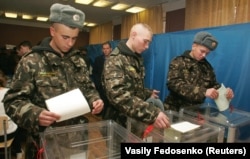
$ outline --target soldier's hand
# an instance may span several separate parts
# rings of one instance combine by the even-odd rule
[[[217,90],[213,88],[210,88],[206,90],[205,96],[211,98],[211,99],[215,99],[218,98],[219,94]]]
[[[159,98],[158,94],[161,92],[157,90],[153,90],[151,96],[151,98],[157,98],[155,99]]]
[[[45,110],[44,110],[40,113],[39,118],[39,125],[42,126],[49,126],[55,122],[55,121],[60,119],[60,115],[58,115],[52,112]]]
[[[102,111],[104,104],[102,100],[100,99],[99,99],[95,101],[94,100],[93,105],[92,114],[98,114]]]
[[[166,115],[165,113],[161,112],[160,112],[157,117],[154,123],[153,122],[154,127],[159,128],[166,128],[170,127],[169,119]]]
[[[227,88],[227,91],[226,96],[229,100],[233,98],[234,97],[234,93],[232,89],[231,88]]]

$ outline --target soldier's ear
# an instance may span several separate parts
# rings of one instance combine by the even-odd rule
[[[131,34],[132,37],[136,37],[137,33],[136,31],[132,31]]]

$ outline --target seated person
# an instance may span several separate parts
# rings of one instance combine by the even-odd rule
[[[11,139],[11,138],[15,137],[12,144],[12,151],[15,152],[16,156],[16,159],[22,159],[22,156],[21,143],[20,139],[23,138],[23,137],[19,135],[19,129],[17,129],[17,125],[11,120],[9,122],[8,120],[9,129],[7,131],[7,139]],[[8,116],[5,113],[4,104],[3,106],[2,100],[5,94],[8,90],[8,88],[6,86],[7,82],[7,78],[3,72],[3,71],[0,70],[0,116],[4,115]],[[3,134],[0,133],[1,138],[0,142],[5,141],[2,138]],[[11,126],[9,125],[12,124]]]

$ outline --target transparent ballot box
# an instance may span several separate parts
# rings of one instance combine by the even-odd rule
[[[133,134],[133,123],[137,123],[136,126],[138,128],[143,129],[143,132],[140,132],[141,140],[142,138],[144,142],[171,143],[193,143],[198,142],[196,143],[217,142],[223,142],[224,132],[225,132],[224,127],[218,127],[218,126],[202,120],[188,116],[182,114],[181,116],[178,112],[172,111],[167,111],[165,112],[169,119],[172,127],[163,129],[152,128],[152,125],[147,125],[130,118],[128,120],[128,127],[130,131],[131,129]]]
[[[250,126],[250,113],[248,112],[233,108],[230,108],[224,111],[219,111],[217,107],[211,104],[206,103],[208,104],[199,105],[191,107],[181,109],[179,114],[183,114],[188,115],[193,117],[197,117],[198,116],[205,119],[206,120],[219,126],[223,126],[225,129],[225,137],[224,142],[229,142],[227,143],[236,142],[250,142],[250,132],[249,134]]]
[[[46,128],[45,132],[40,134],[41,143],[41,147],[44,147],[44,151],[43,156],[44,159],[93,159],[102,158],[109,159],[120,158],[120,142],[127,143],[125,142],[136,143],[143,142],[141,139],[130,133],[123,127],[119,125],[111,120],[104,121],[89,123],[70,126],[47,129]]]

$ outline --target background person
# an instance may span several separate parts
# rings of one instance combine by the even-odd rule
[[[92,71],[93,69],[91,64],[91,60],[88,56],[87,50],[84,46],[83,48],[79,48],[80,51],[82,56],[83,56],[83,58],[87,66],[87,67],[89,70],[90,75],[92,75]]]
[[[102,80],[101,80],[104,64],[105,61],[109,56],[112,50],[112,46],[111,45],[109,41],[102,43],[102,55],[97,56],[95,59],[93,67],[93,78],[96,88],[98,91],[100,95],[104,102],[104,108],[102,112],[102,118],[105,119],[109,119],[109,114],[106,113],[107,108],[110,104],[107,99],[106,94],[102,85]]]
[[[2,99],[3,99],[5,95],[8,90],[7,86],[6,88],[7,83],[7,79],[8,79],[4,72],[0,69],[0,115],[1,115],[5,114],[4,103],[2,103]]]
[[[32,45],[30,41],[24,40],[26,41],[23,41],[19,44],[18,45],[16,49],[17,53],[17,54],[20,58],[27,53],[31,52],[32,48]]]
[[[0,70],[3,71],[3,72],[7,78],[8,78],[6,87],[9,87],[9,84],[15,71],[16,66],[19,60],[18,56],[16,55],[16,51],[14,49],[16,48],[10,49],[12,50],[6,49],[6,47],[3,48],[0,48]]]
[[[23,158],[22,147],[21,149],[22,138],[24,138],[24,136],[20,136],[22,132],[23,131],[19,128],[16,128],[18,129],[14,132],[12,133],[15,133],[15,136],[11,146],[12,148],[11,150],[13,155],[13,152],[16,157],[16,159],[21,159]],[[2,70],[0,70],[0,115],[6,115],[5,112],[4,103],[2,103],[2,99],[3,99],[7,91],[8,91],[7,84],[8,77],[6,76]]]

